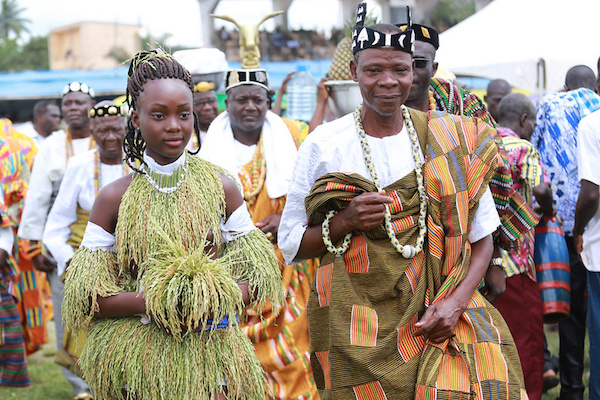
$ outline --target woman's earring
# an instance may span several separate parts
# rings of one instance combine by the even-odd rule
[[[139,140],[141,137],[141,133],[139,128],[135,128],[135,140]]]

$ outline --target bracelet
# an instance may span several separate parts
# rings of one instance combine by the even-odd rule
[[[348,250],[352,236],[351,232],[345,235],[342,244],[339,248],[336,248],[332,241],[331,242],[329,225],[331,219],[337,212],[331,209],[326,215],[325,219],[322,224],[322,238],[325,245],[328,251],[336,256],[340,257]]]
[[[502,259],[503,261],[502,257],[492,257],[490,261],[490,265],[495,266],[500,266],[500,268],[503,264]]]

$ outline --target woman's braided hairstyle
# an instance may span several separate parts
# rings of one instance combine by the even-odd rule
[[[157,79],[166,79],[168,78],[179,79],[185,82],[193,93],[193,82],[190,73],[169,54],[159,49],[139,52],[132,58],[128,72],[126,96],[130,110],[136,110],[138,97],[143,90],[145,84],[149,81]],[[127,122],[127,131],[123,143],[127,164],[136,171],[144,173],[136,168],[136,161],[143,164],[143,153],[146,147],[146,144],[139,131],[135,129],[130,115]],[[194,130],[200,144],[199,134],[200,130],[197,116],[194,111]],[[195,155],[198,151],[191,153]]]

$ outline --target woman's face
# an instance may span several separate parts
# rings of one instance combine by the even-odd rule
[[[188,85],[183,80],[169,78],[167,79],[156,79],[149,81],[144,85],[143,90],[139,95],[137,101],[137,109],[132,112],[132,121],[135,127],[140,129],[142,137],[146,143],[146,150],[149,156],[162,165],[168,164],[178,159],[184,151],[193,131],[194,126],[193,107],[193,94]]]

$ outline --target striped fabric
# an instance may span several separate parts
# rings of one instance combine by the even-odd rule
[[[269,309],[260,316],[254,314],[253,310],[247,309],[246,321],[239,323],[245,334],[251,339],[266,376],[268,388],[266,388],[267,399],[316,399],[318,396],[309,361],[308,321],[306,315],[306,307],[310,290],[310,285],[316,273],[322,291],[319,300],[326,304],[330,301],[328,287],[333,271],[333,265],[325,266],[317,271],[315,262],[311,260],[296,265],[285,265],[283,257],[279,249],[275,245],[275,251],[281,263],[283,286],[287,293],[286,302],[276,317]],[[274,199],[268,198],[266,183],[252,204],[247,203],[253,223],[258,222],[273,214],[282,214],[285,203],[285,197]],[[283,119],[298,147],[308,133],[307,125],[302,122]],[[245,192],[252,189],[252,168],[251,161],[238,174]],[[343,190],[352,188],[332,188],[330,190]]]
[[[21,271],[18,262],[18,245],[9,256],[9,269],[0,269],[0,385],[20,387],[30,385],[30,381],[27,368],[24,332],[28,333],[34,330],[38,331],[42,329],[42,319],[39,311],[30,313],[30,323],[26,323],[26,317],[21,317],[15,301],[15,297],[20,299],[19,304],[23,304],[25,296],[17,294],[13,297],[13,292],[19,286]],[[31,140],[13,129],[11,121],[7,119],[0,119],[0,194],[4,200],[0,202],[0,226],[5,227],[11,227],[15,230],[18,225],[27,189],[26,179],[31,169],[36,150]],[[36,288],[36,282],[30,275],[26,280],[29,288]],[[34,303],[34,309],[39,305]]]
[[[482,195],[498,161],[498,156],[489,126],[477,121],[430,112],[426,114],[410,110],[421,145],[428,155],[424,170],[428,200],[428,233],[425,251],[411,260],[405,259],[393,248],[382,225],[368,232],[356,232],[353,237],[366,240],[365,255],[369,262],[369,271],[359,273],[347,267],[346,257],[336,257],[329,253],[322,257],[323,272],[331,270],[331,280],[327,279],[327,301],[323,301],[324,292],[319,270],[309,300],[308,311],[312,369],[322,398],[347,400],[362,399],[446,399],[473,398],[472,394],[480,389],[482,400],[498,394],[498,399],[527,398],[522,390],[523,380],[517,352],[507,327],[498,312],[476,291],[473,295],[467,310],[459,319],[453,338],[439,344],[427,342],[423,337],[414,337],[415,325],[430,304],[443,301],[463,280],[468,270],[470,250],[468,234],[479,199]],[[318,179],[306,200],[307,216],[311,225],[320,224],[329,210],[342,210],[351,199],[363,193],[377,191],[373,183],[358,174],[330,173]],[[395,192],[402,205],[391,219],[397,221],[420,212],[415,171],[383,189],[388,193]],[[396,234],[401,243],[415,245],[419,226],[412,225]],[[328,191],[331,181],[339,187],[353,187],[353,192]],[[466,178],[472,175],[472,167],[485,177],[471,182]],[[444,138],[444,130],[452,132]]]
[[[496,142],[502,159],[498,164],[489,184],[502,225],[496,233],[495,240],[502,248],[509,249],[518,246],[518,242],[523,234],[536,226],[532,222],[534,214],[527,202],[523,200],[513,187],[510,171],[510,165],[501,136],[495,133],[493,138]],[[437,109],[452,114],[478,118],[490,126],[497,127],[496,123],[488,112],[483,102],[474,94],[443,79],[431,78],[430,88],[435,97]],[[466,140],[468,148],[472,150],[474,142]],[[447,147],[443,141],[442,148]]]
[[[24,346],[23,332],[21,327],[20,318],[13,297],[8,292],[7,287],[0,283],[0,386],[4,386],[25,387],[31,384],[28,372]]]
[[[519,138],[512,130],[500,127],[498,131],[502,137],[508,154],[512,174],[513,186],[521,195],[527,204],[531,205],[533,201],[533,188],[544,182],[549,182],[542,165],[539,153],[530,142]],[[507,278],[525,272],[535,283],[536,279],[535,264],[533,259],[534,245],[534,229],[524,233],[513,250],[508,251],[502,250],[503,266]],[[537,224],[539,217],[533,214],[531,222]]]

